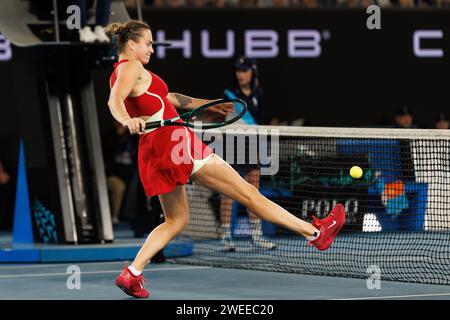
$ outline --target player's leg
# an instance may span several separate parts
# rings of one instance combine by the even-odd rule
[[[193,181],[223,194],[230,198],[243,204],[252,212],[262,219],[290,230],[302,235],[311,241],[320,251],[328,248],[334,238],[344,223],[345,219],[345,214],[342,205],[337,205],[330,214],[333,219],[327,219],[323,224],[317,225],[321,233],[311,224],[304,221],[296,217],[278,205],[266,198],[252,185],[248,183],[232,168],[226,162],[215,154],[192,178]]]
[[[316,230],[311,224],[299,219],[281,207],[266,198],[260,194],[257,188],[247,182],[228,164],[217,155],[213,155],[209,161],[199,170],[195,174],[191,179],[196,183],[203,185],[245,205],[248,209],[259,217],[267,221],[281,226],[296,232],[306,237],[311,237]]]
[[[189,217],[189,209],[187,199],[187,195],[185,187],[180,185],[173,191],[169,193],[160,195],[159,198],[164,213],[165,221],[153,230],[149,235],[141,248],[132,264],[135,269],[141,271],[144,269],[145,265],[149,263],[152,257],[162,249],[178,234],[187,226]]]
[[[169,193],[159,196],[165,217],[165,222],[161,224],[152,231],[141,248],[131,266],[125,268],[119,276],[115,279],[115,284],[127,294],[137,298],[144,298],[148,297],[150,293],[144,288],[144,280],[142,275],[142,271],[146,265],[154,255],[167,245],[167,243],[185,228],[188,222],[188,213],[189,215],[187,200],[186,191],[184,186],[178,186],[175,190]]]

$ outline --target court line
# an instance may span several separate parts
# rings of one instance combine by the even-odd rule
[[[58,276],[68,276],[72,274],[73,273],[42,273],[40,274],[24,274],[4,275],[0,275],[0,279],[3,278],[14,278],[31,277],[35,277]],[[169,271],[188,270],[205,269],[209,269],[213,267],[197,267],[193,266],[191,267],[169,268],[160,268],[144,269],[145,272],[162,271]],[[96,271],[87,271],[85,272],[81,271],[80,275],[83,276],[83,275],[96,274],[100,274],[119,273],[123,271],[123,269],[119,270]]]
[[[111,261],[89,262],[68,262],[64,263],[42,264],[38,264],[20,265],[22,264],[16,265],[12,265],[0,267],[0,270],[16,269],[37,268],[52,267],[56,267],[72,265],[97,265],[118,264],[123,264],[127,262],[129,262],[129,260],[125,260],[121,261]]]
[[[441,296],[450,296],[450,293],[435,293],[433,294],[421,294],[409,295],[389,296],[366,297],[350,298],[330,299],[333,300],[364,300],[383,299],[389,299],[415,297],[422,297]]]

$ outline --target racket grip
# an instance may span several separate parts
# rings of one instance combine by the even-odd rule
[[[147,129],[151,129],[160,127],[164,125],[164,121],[154,121],[152,122],[146,123],[145,127],[146,131]]]

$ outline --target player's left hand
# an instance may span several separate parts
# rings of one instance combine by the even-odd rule
[[[229,102],[225,103],[219,104],[208,109],[210,111],[217,113],[221,115],[226,116],[232,113],[233,113],[234,109],[233,104]]]

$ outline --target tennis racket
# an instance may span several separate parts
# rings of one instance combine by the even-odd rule
[[[166,126],[182,126],[197,129],[209,129],[222,127],[235,122],[241,118],[247,112],[247,106],[246,102],[240,99],[219,99],[206,103],[191,111],[184,113],[180,116],[165,120],[159,121],[154,121],[146,123],[145,130]]]

